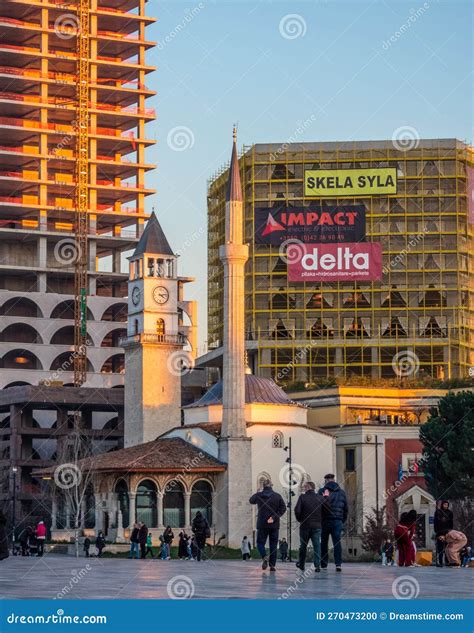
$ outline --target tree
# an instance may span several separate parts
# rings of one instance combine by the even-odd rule
[[[387,538],[391,538],[392,534],[390,528],[386,522],[386,508],[384,506],[378,510],[373,507],[371,513],[365,515],[366,522],[364,532],[362,538],[362,546],[364,550],[372,552],[379,552],[383,544]]]
[[[474,488],[473,476],[474,466],[474,453],[472,449],[474,445],[474,392],[464,391],[456,394],[451,393],[440,399],[437,409],[431,409],[428,421],[420,428],[420,439],[423,445],[423,470],[429,491],[437,499],[446,498],[453,499],[465,499],[473,496]]]

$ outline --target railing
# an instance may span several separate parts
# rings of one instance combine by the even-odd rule
[[[119,347],[122,347],[128,344],[137,343],[169,344],[186,345],[187,339],[184,335],[179,333],[175,334],[168,334],[140,333],[132,336],[123,337],[119,339]]]

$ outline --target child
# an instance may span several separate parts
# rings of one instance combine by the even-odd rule
[[[91,543],[91,541],[89,537],[87,537],[84,539],[83,548],[85,557],[89,557],[90,556],[89,552]]]
[[[245,561],[250,559],[250,554],[251,550],[249,542],[247,536],[244,536],[242,541],[241,546],[242,559]]]
[[[288,556],[288,544],[285,538],[282,538],[280,542],[280,552],[281,562],[285,562],[287,560]]]
[[[152,548],[152,534],[150,533],[148,533],[146,543],[145,559],[148,554],[148,552],[153,560],[154,556]]]

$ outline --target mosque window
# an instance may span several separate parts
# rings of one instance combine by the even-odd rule
[[[172,278],[173,276],[173,260],[169,259],[167,260],[166,261],[166,266],[167,268],[166,275],[168,278]]]
[[[165,275],[164,260],[162,259],[158,259],[157,262],[157,276],[160,277],[164,277]]]
[[[152,277],[153,275],[154,277],[154,270],[155,262],[154,258],[148,258],[147,262],[148,270],[148,276]]]
[[[282,432],[278,431],[272,434],[272,447],[275,448],[283,448],[284,446],[284,437]]]

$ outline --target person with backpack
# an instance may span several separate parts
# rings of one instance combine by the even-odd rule
[[[452,530],[454,525],[454,520],[453,513],[449,508],[449,501],[445,500],[441,500],[434,514],[433,526],[436,540],[436,567],[442,567],[445,562],[445,554],[446,544],[445,540],[441,538],[450,530]]]
[[[196,560],[201,561],[206,541],[211,535],[210,527],[207,520],[202,513],[198,511],[195,516],[192,523],[192,531],[195,537],[195,543],[197,547],[197,553]]]
[[[263,482],[263,489],[250,497],[249,503],[253,505],[257,505],[258,510],[257,521],[257,548],[262,558],[262,569],[265,571],[270,563],[270,572],[276,572],[276,567],[277,553],[280,523],[280,518],[286,513],[286,505],[281,495],[273,491],[273,483],[268,479]],[[268,557],[266,551],[266,542],[268,538],[270,552]]]
[[[134,523],[130,536],[130,549],[128,559],[134,558],[139,559],[139,541],[138,537],[139,533],[139,528],[137,523]]]
[[[162,541],[162,560],[171,560],[171,546],[174,538],[174,534],[170,526],[168,525],[163,533],[161,541]]]
[[[148,532],[146,540],[146,549],[144,559],[149,554],[152,559],[155,558],[152,547],[153,543],[152,542],[152,533]]]
[[[95,544],[97,551],[97,557],[99,558],[102,556],[102,552],[106,545],[106,542],[105,537],[101,529],[98,533]]]
[[[140,550],[140,559],[144,559],[146,555],[147,540],[148,532],[148,528],[145,523],[139,523],[139,529],[138,538]]]
[[[90,550],[91,541],[89,537],[87,537],[84,539],[83,546],[84,556],[87,557],[91,556],[89,552]]]

